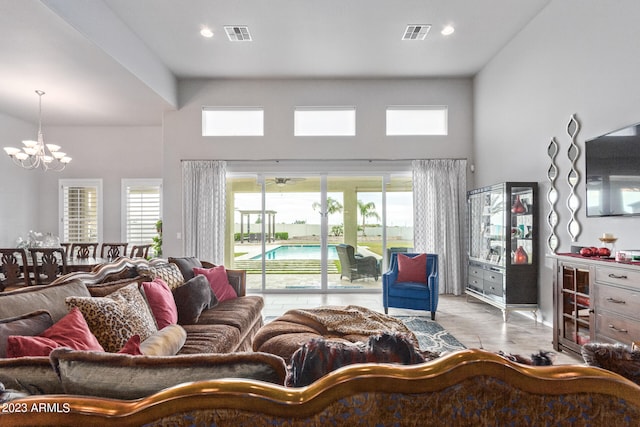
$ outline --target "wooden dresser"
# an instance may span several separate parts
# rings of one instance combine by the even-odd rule
[[[598,342],[619,343],[630,345],[635,341],[640,341],[640,263],[622,263],[596,258],[588,258],[570,254],[559,254],[552,257],[554,261],[554,348],[559,351],[565,350],[580,354],[580,347],[587,342]]]

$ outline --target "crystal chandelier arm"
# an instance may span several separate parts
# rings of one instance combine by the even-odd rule
[[[26,140],[22,141],[24,146],[21,150],[14,147],[5,147],[4,150],[14,163],[26,169],[34,169],[40,167],[44,170],[62,171],[72,159],[63,152],[59,151],[61,147],[55,144],[45,144],[42,129],[42,96],[46,92],[39,90],[35,91],[39,98],[39,108],[38,131],[37,141],[31,140]]]

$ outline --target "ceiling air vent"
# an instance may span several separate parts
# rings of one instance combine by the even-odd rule
[[[230,41],[252,41],[252,39],[247,26],[225,26],[224,28],[228,37]]]
[[[414,24],[412,25],[408,25],[401,40],[424,40],[426,37],[432,25],[424,24]]]

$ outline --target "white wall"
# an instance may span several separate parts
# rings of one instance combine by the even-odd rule
[[[164,119],[164,253],[174,255],[182,254],[182,242],[177,239],[177,233],[182,231],[181,179],[180,160],[193,159],[250,160],[290,159],[330,160],[379,159],[469,158],[471,154],[473,113],[472,106],[472,83],[470,79],[365,80],[232,80],[210,81],[193,80],[181,82],[179,86],[180,106],[178,111],[166,113]],[[355,106],[357,111],[357,137],[311,138],[293,137],[293,112],[295,106],[323,106],[328,105]],[[385,137],[385,107],[389,105],[447,105],[449,109],[449,135],[430,137]],[[203,106],[262,106],[265,110],[265,137],[243,137],[227,138],[201,137],[201,110]]]
[[[22,147],[22,140],[37,138],[37,126],[0,113],[0,173],[0,247],[14,247],[18,237],[26,238],[28,230],[37,230],[38,223],[39,197],[39,179],[41,172],[25,170],[13,164],[2,148],[6,146],[12,146],[18,148]]]
[[[44,130],[47,141],[59,143],[73,160],[64,171],[57,173],[47,172],[41,184],[39,197],[41,201],[38,222],[41,231],[58,235],[58,179],[103,179],[103,241],[112,241],[116,242],[121,240],[121,179],[126,178],[162,178],[162,129],[158,127],[49,127]]]
[[[552,320],[552,273],[544,251],[548,228],[544,220],[548,211],[546,200],[547,183],[546,172],[549,165],[546,149],[552,136],[556,137],[561,148],[558,156],[560,201],[556,204],[561,219],[557,229],[561,244],[558,252],[568,252],[572,243],[566,229],[569,214],[565,204],[569,189],[566,179],[570,167],[567,151],[570,141],[565,128],[571,115],[576,113],[582,127],[577,137],[581,153],[578,168],[584,174],[584,141],[593,137],[640,121],[640,58],[637,45],[640,35],[640,3],[635,0],[608,2],[597,0],[554,0],[476,76],[474,83],[475,136],[474,140],[475,174],[476,186],[482,186],[508,180],[537,181],[541,183],[541,214],[539,220],[543,225],[541,238],[539,299],[545,322]],[[586,218],[584,175],[577,191],[583,203],[578,216],[583,228],[575,245],[601,245],[597,238],[605,231],[619,236],[617,248],[640,248],[640,218]]]

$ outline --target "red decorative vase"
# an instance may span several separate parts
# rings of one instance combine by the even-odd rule
[[[528,255],[522,246],[519,246],[515,252],[514,254],[514,258],[513,260],[514,264],[527,264],[528,262]]]
[[[517,195],[516,198],[515,202],[512,207],[511,211],[515,214],[521,214],[526,212],[526,208],[522,202],[521,201],[519,195]]]

